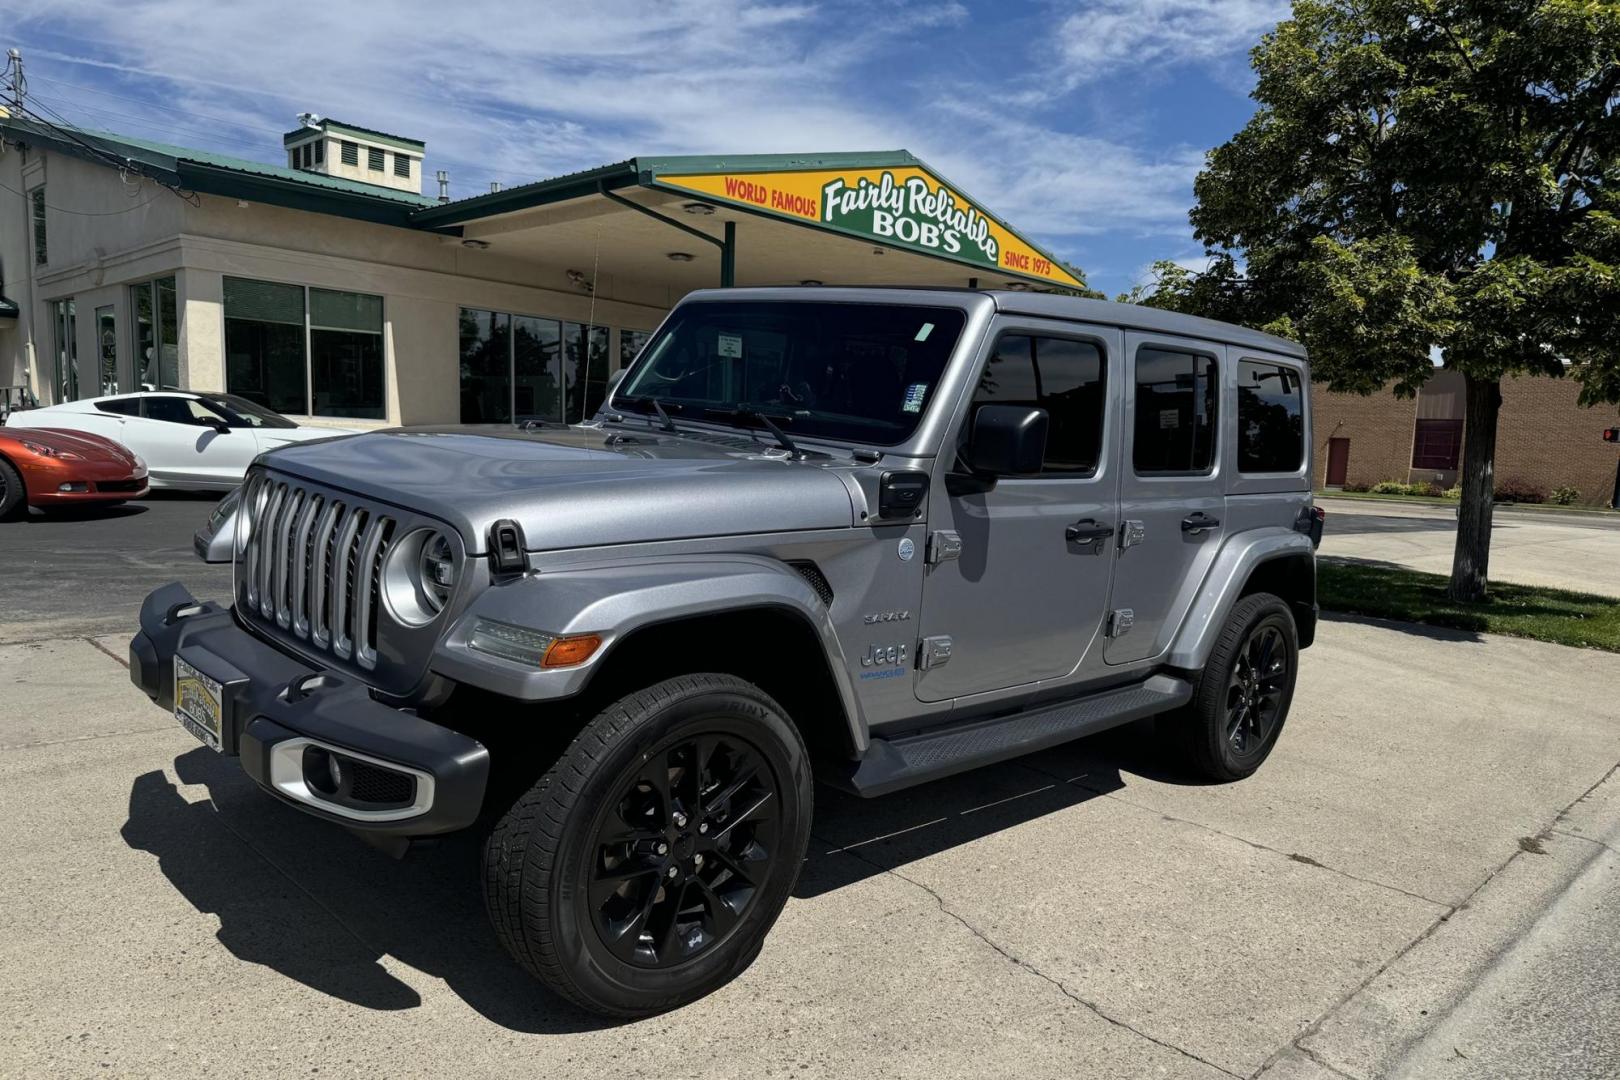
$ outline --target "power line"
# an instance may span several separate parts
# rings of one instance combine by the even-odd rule
[[[88,211],[74,210],[54,205],[49,202],[45,203],[46,207],[58,213],[84,217],[108,217],[121,215],[150,205],[158,199],[155,195],[141,203],[113,211]],[[27,194],[0,182],[0,190],[8,191],[25,199]]]
[[[33,80],[49,85],[74,89],[151,109],[167,112],[180,116],[210,120],[242,130],[249,130],[276,135],[284,134],[280,130],[247,123],[213,114],[148,100],[50,77],[35,76]]]

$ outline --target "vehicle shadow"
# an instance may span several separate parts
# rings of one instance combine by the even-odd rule
[[[121,836],[131,848],[152,854],[170,883],[195,909],[218,918],[217,940],[238,959],[266,967],[315,990],[368,1009],[401,1010],[421,1005],[419,991],[389,970],[388,957],[444,983],[482,1016],[510,1030],[537,1034],[588,1031],[615,1023],[581,1011],[551,994],[506,955],[488,925],[481,900],[480,839],[472,832],[453,836],[394,860],[350,834],[266,797],[231,761],[199,747],[174,759],[174,770],[183,785],[206,788],[206,799],[178,788],[159,770],[135,779]],[[1152,759],[1150,723],[1141,734],[1127,729],[884,798],[866,801],[818,784],[813,839],[794,896],[813,898],[1121,788],[1121,765],[1147,769]]]
[[[139,502],[126,502],[110,505],[85,504],[45,509],[30,506],[26,514],[18,515],[14,520],[35,525],[51,524],[72,521],[99,521],[133,517],[147,512],[148,508]]]

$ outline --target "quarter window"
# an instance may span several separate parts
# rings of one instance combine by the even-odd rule
[[[43,265],[47,262],[48,253],[45,192],[44,186],[39,186],[30,191],[31,211],[33,231],[34,260],[36,265]]]
[[[1218,397],[1217,362],[1210,356],[1188,352],[1145,347],[1137,350],[1135,370],[1136,389],[1133,461],[1137,474],[1200,473],[1209,471],[1213,465]]]
[[[1104,364],[1102,350],[1094,343],[1072,339],[1009,333],[999,338],[975,390],[974,407],[989,404],[1018,405],[1045,409],[1049,416],[1049,432],[1043,468],[1043,474],[1092,475],[1100,462],[1105,412]]]
[[[1300,372],[1287,366],[1244,360],[1239,364],[1237,405],[1238,425],[1238,468],[1243,473],[1294,472],[1300,468],[1304,457],[1303,413],[1303,390]]]
[[[140,412],[140,398],[126,397],[96,403],[97,409],[103,412],[119,415],[130,416],[138,416]]]

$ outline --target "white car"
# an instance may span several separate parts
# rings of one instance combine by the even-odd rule
[[[200,490],[231,490],[240,484],[247,467],[259,453],[283,444],[357,433],[353,429],[299,426],[285,417],[235,395],[220,393],[161,391],[99,397],[10,413],[5,422],[8,428],[35,427],[83,431],[107,437],[126,446],[146,461],[152,487]]]

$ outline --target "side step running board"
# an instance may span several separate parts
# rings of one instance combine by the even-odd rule
[[[869,798],[1023,755],[1186,705],[1194,691],[1190,681],[1161,673],[1144,682],[1029,711],[890,739],[874,737],[864,758],[847,773],[826,779],[859,795]]]

